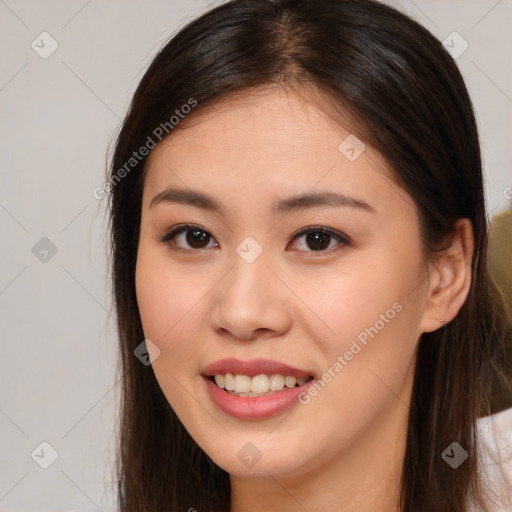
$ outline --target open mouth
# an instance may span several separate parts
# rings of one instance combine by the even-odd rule
[[[252,377],[245,375],[234,375],[228,373],[224,375],[220,373],[208,378],[226,392],[231,395],[242,397],[262,397],[301,386],[313,379],[313,376],[298,379],[293,376],[288,376],[277,374],[270,375],[262,374]]]

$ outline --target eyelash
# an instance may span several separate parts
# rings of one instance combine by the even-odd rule
[[[321,226],[308,226],[295,233],[291,240],[293,241],[303,235],[311,233],[319,234],[320,233],[330,236],[337,240],[340,244],[339,246],[333,249],[321,250],[316,251],[312,250],[308,250],[303,252],[317,254],[329,254],[350,246],[352,245],[351,240],[343,234]],[[213,237],[209,232],[198,225],[192,224],[180,224],[170,229],[159,241],[168,245],[172,250],[187,253],[200,251],[206,249],[210,249],[207,247],[196,249],[185,249],[172,244],[171,241],[177,235],[190,230],[200,231],[208,234],[212,239]]]

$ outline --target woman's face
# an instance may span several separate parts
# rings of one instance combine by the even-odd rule
[[[369,457],[393,437],[404,439],[417,341],[421,333],[427,294],[427,270],[421,249],[418,217],[411,197],[394,182],[383,158],[297,95],[276,90],[222,103],[212,114],[197,113],[193,123],[156,146],[149,157],[143,195],[141,227],[136,270],[137,299],[145,335],[153,358],[152,367],[163,393],[189,433],[214,462],[233,475],[287,477],[311,472],[356,453]],[[186,222],[194,226],[166,237],[170,229]],[[264,396],[233,396],[249,390],[274,393]],[[229,393],[207,377],[220,373],[219,384],[233,388]],[[297,388],[292,379],[314,377]]]

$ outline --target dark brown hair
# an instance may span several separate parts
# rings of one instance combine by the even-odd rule
[[[471,286],[468,297],[454,321],[434,332],[421,335],[409,418],[400,507],[407,512],[466,512],[465,498],[472,492],[477,502],[483,497],[477,463],[475,420],[512,405],[506,373],[510,357],[506,351],[506,330],[501,318],[502,304],[496,299],[486,270],[488,232],[477,126],[468,92],[455,62],[431,33],[401,12],[372,0],[232,0],[207,12],[181,29],[157,54],[139,84],[116,142],[110,174],[110,198],[113,283],[120,343],[120,368],[122,387],[117,462],[119,511],[124,512],[185,511],[193,507],[201,512],[227,512],[230,506],[230,475],[213,463],[186,431],[162,393],[151,367],[142,365],[133,352],[144,338],[135,292],[135,270],[139,232],[145,157],[126,168],[126,163],[172,115],[192,98],[198,104],[182,123],[168,128],[169,136],[199,112],[234,93],[269,85],[316,91],[330,107],[332,115],[350,127],[351,132],[381,153],[393,170],[396,182],[411,195],[419,211],[425,255],[432,257],[448,246],[457,219],[468,218],[472,222],[475,238]],[[454,471],[440,455],[455,440],[468,451],[469,458]]]

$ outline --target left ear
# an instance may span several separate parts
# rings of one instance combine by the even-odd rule
[[[456,229],[451,246],[437,257],[434,262],[428,264],[429,270],[427,302],[421,322],[421,332],[432,332],[449,322],[456,316],[466,299],[471,285],[472,265],[472,258],[474,246],[474,236],[472,224],[469,219],[463,218],[456,221]]]

